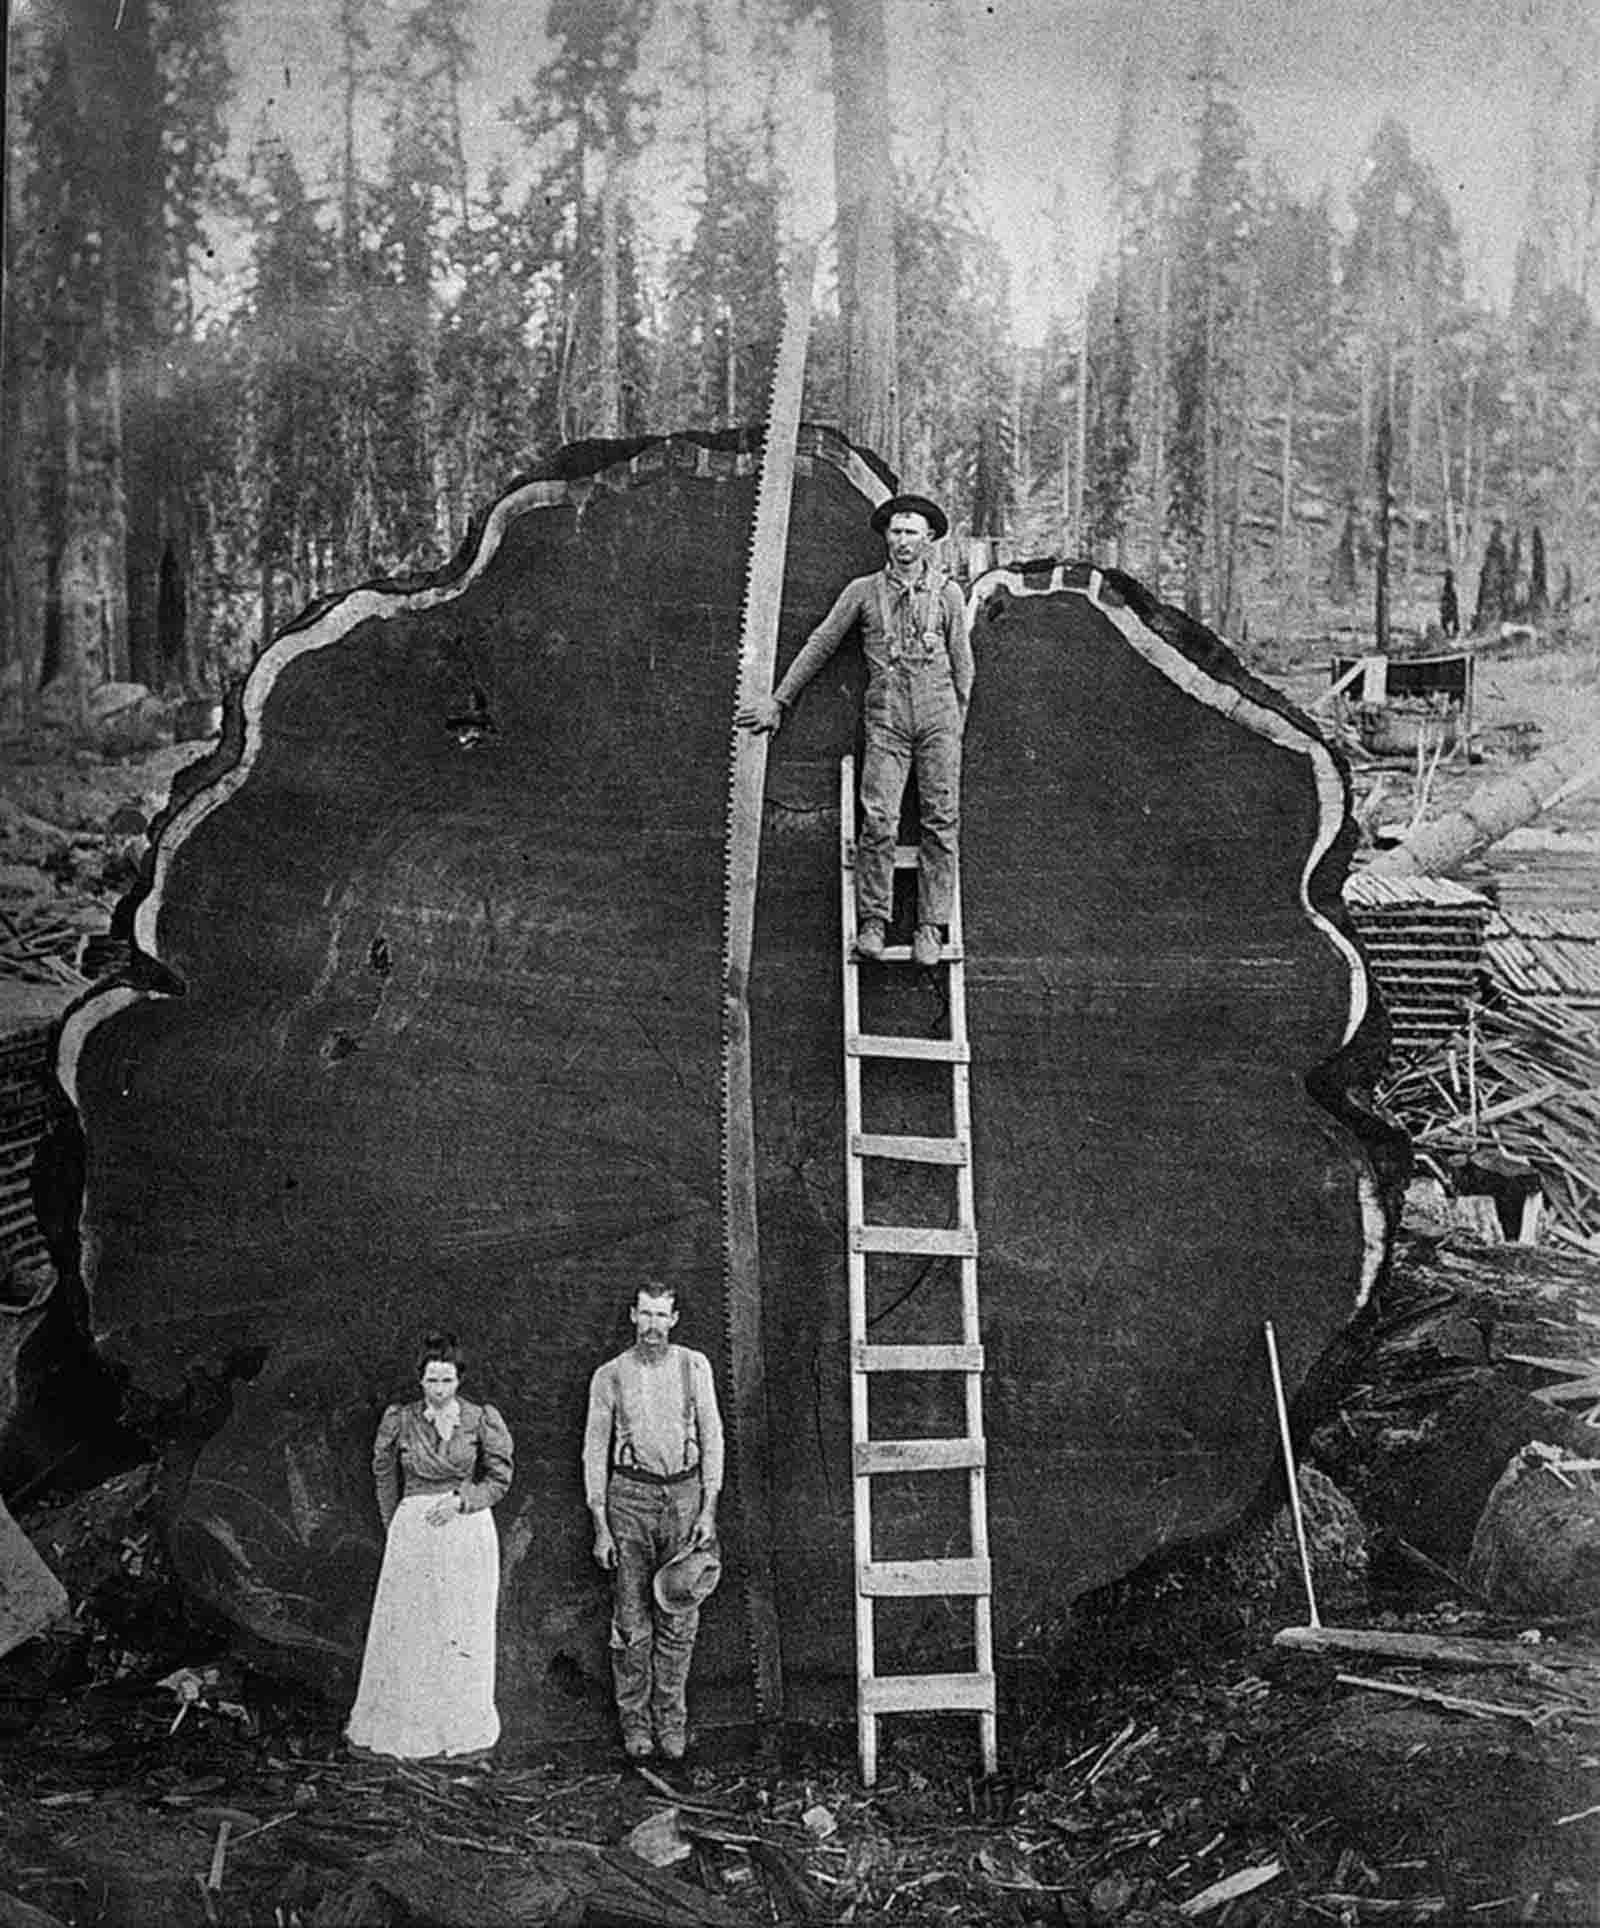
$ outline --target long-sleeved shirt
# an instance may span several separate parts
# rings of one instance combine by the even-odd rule
[[[583,1455],[586,1500],[592,1510],[603,1506],[611,1468],[632,1466],[662,1477],[698,1468],[706,1501],[716,1500],[724,1478],[724,1436],[710,1364],[704,1353],[671,1344],[658,1362],[646,1362],[635,1346],[598,1367],[591,1379]]]
[[[863,653],[873,676],[899,664],[926,661],[941,651],[946,658],[956,696],[964,708],[970,698],[975,672],[962,597],[956,584],[925,562],[916,576],[904,583],[887,568],[849,581],[822,622],[813,630],[773,694],[782,707],[790,707],[810,680],[832,656],[855,624],[861,624]]]
[[[420,1402],[391,1405],[384,1413],[374,1441],[372,1467],[380,1516],[386,1529],[400,1503],[403,1476],[407,1490],[455,1490],[467,1512],[489,1508],[507,1493],[513,1474],[513,1446],[510,1432],[496,1407],[461,1400],[457,1424],[448,1442],[443,1442]]]

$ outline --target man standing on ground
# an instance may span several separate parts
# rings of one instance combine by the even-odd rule
[[[870,525],[886,538],[886,568],[849,582],[772,693],[737,713],[739,727],[775,732],[803,689],[859,621],[869,676],[864,709],[865,750],[860,784],[862,823],[856,858],[858,953],[865,958],[881,958],[892,910],[893,865],[903,793],[910,769],[915,764],[920,804],[918,901],[912,953],[918,965],[931,966],[940,960],[941,928],[949,923],[958,850],[961,744],[975,674],[962,595],[931,558],[932,546],[949,528],[944,512],[927,498],[902,494],[878,506]]]
[[[699,1620],[698,1606],[671,1614],[660,1607],[652,1582],[658,1570],[686,1549],[712,1545],[724,1468],[723,1432],[710,1365],[705,1355],[669,1341],[679,1316],[677,1291],[671,1284],[645,1280],[636,1290],[630,1314],[636,1337],[632,1346],[597,1369],[591,1380],[583,1457],[586,1499],[594,1524],[594,1558],[614,1576],[614,1606],[610,1645],[615,1694],[626,1755],[638,1762],[658,1748],[667,1761],[682,1760],[687,1742],[686,1684]]]

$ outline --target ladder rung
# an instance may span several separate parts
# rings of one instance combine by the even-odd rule
[[[854,1447],[854,1472],[857,1477],[913,1472],[971,1470],[986,1467],[986,1441],[980,1437],[955,1436],[899,1440],[860,1441]]]
[[[978,1249],[976,1229],[911,1226],[866,1225],[850,1228],[849,1244],[851,1251],[934,1256],[976,1257]]]
[[[959,1138],[857,1133],[851,1136],[851,1154],[858,1157],[874,1157],[909,1162],[961,1166],[968,1163],[969,1153],[966,1141]]]
[[[888,964],[908,963],[912,961],[912,950],[909,945],[887,944],[878,961]],[[960,946],[945,942],[940,949],[939,962],[954,963],[964,961],[964,951]],[[852,953],[851,961],[859,964],[862,960]]]
[[[984,1368],[984,1350],[980,1344],[953,1344],[875,1345],[859,1341],[855,1348],[855,1369],[864,1372],[982,1372]]]
[[[961,1674],[888,1676],[867,1677],[859,1680],[858,1689],[862,1711],[875,1714],[921,1711],[992,1711],[995,1705],[995,1682],[993,1674]]]
[[[970,1050],[967,1043],[949,1039],[873,1034],[856,1034],[845,1039],[845,1052],[851,1056],[936,1061],[965,1064],[970,1062]]]
[[[987,1559],[957,1558],[866,1563],[858,1570],[857,1583],[859,1594],[870,1597],[987,1596],[991,1591],[990,1563]]]

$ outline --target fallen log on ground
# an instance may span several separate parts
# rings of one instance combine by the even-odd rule
[[[593,448],[502,500],[451,577],[361,590],[306,616],[259,661],[215,756],[181,781],[129,924],[182,997],[126,984],[92,998],[68,1025],[60,1063],[88,1148],[62,1262],[153,1429],[173,1438],[174,1546],[192,1585],[295,1668],[347,1692],[379,1555],[366,1458],[383,1401],[409,1389],[412,1335],[433,1320],[460,1326],[479,1360],[466,1387],[503,1405],[518,1443],[518,1479],[503,1509],[502,1701],[513,1745],[606,1723],[608,1594],[591,1560],[577,1464],[588,1373],[624,1339],[624,1299],[650,1274],[693,1288],[681,1335],[731,1365],[719,1346],[720,847],[745,538],[755,489],[749,450],[728,439]],[[1079,568],[988,577],[973,598],[979,685],[968,727],[963,858],[996,1620],[1002,1642],[1046,1607],[1235,1518],[1273,1466],[1273,1417],[1260,1326],[1271,1316],[1294,1382],[1372,1286],[1384,1231],[1344,1067],[1366,1038],[1366,979],[1337,898],[1350,841],[1343,773],[1318,735],[1207,633],[1126,580]],[[752,1535],[771,1542],[792,1713],[845,1713],[855,1688],[839,1043],[838,759],[852,744],[861,678],[851,649],[786,726],[770,761],[751,998],[771,1492],[733,1488],[725,1555],[736,1583]],[[884,485],[845,444],[811,431],[793,506],[780,666],[849,577],[881,559],[865,518]],[[954,1264],[907,1256],[873,1308],[874,1338],[890,1345],[947,1334]],[[751,1681],[735,1583],[709,1608],[696,1663],[701,1715],[747,1715]],[[966,1501],[925,1474],[883,1493],[878,1557],[926,1547]],[[873,1431],[889,1438],[954,1431],[950,1376],[926,1374],[884,1393]],[[900,1165],[868,1202],[882,1223],[939,1224],[944,1169]],[[936,980],[907,970],[874,985],[876,1030],[928,1033],[941,1018]],[[952,1665],[944,1609],[916,1602],[879,1648],[883,1665]],[[929,1134],[927,1065],[892,1065],[877,1131]]]
[[[1600,1652],[1593,1650],[1568,1650],[1543,1642],[1531,1645],[1513,1641],[1384,1629],[1325,1626],[1285,1626],[1274,1635],[1274,1646],[1296,1652],[1343,1655],[1459,1671],[1555,1669],[1594,1677],[1594,1686],[1600,1692]]]
[[[1582,1461],[1600,1454],[1600,1432],[1549,1395],[1568,1381],[1581,1381],[1594,1351],[1596,1263],[1539,1247],[1438,1247],[1414,1239],[1407,1244],[1381,1308],[1343,1364],[1344,1390],[1336,1417],[1318,1425],[1309,1444],[1312,1457],[1350,1494],[1366,1517],[1454,1579],[1466,1596],[1488,1605],[1469,1573],[1469,1557],[1484,1510],[1508,1466],[1530,1441],[1541,1441]]]
[[[1536,1439],[1523,1447],[1507,1466],[1487,1498],[1470,1546],[1466,1575],[1475,1589],[1497,1609],[1534,1616],[1580,1616],[1600,1611],[1600,1489],[1593,1476],[1600,1459],[1584,1458]],[[1600,1452],[1599,1430],[1593,1445]]]
[[[1600,779],[1600,730],[1590,730],[1570,739],[1537,758],[1481,787],[1462,803],[1418,828],[1403,842],[1378,853],[1367,866],[1372,875],[1452,875],[1468,859],[1563,800]]]

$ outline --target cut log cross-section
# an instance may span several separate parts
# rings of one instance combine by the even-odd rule
[[[410,1389],[416,1336],[448,1324],[471,1350],[465,1388],[503,1408],[518,1442],[518,1477],[497,1514],[503,1551],[500,1694],[509,1746],[597,1729],[609,1719],[607,1586],[590,1559],[578,1461],[588,1374],[627,1339],[624,1304],[641,1277],[671,1278],[685,1293],[681,1338],[711,1352],[722,1379],[718,1144],[721,902],[727,723],[755,476],[749,448],[731,437],[574,450],[493,508],[455,572],[423,584],[366,587],[307,615],[260,659],[210,761],[183,777],[131,923],[183,996],[108,991],[70,1019],[59,1065],[86,1139],[75,1251],[94,1334],[154,1416],[172,1400],[176,1554],[190,1582],[290,1666],[344,1692],[357,1662],[380,1549],[367,1457],[383,1402]],[[1044,1607],[1232,1517],[1271,1471],[1273,1434],[1259,1323],[1273,1317],[1292,1381],[1350,1315],[1379,1257],[1364,1152],[1348,1126],[1307,1091],[1360,1024],[1365,980],[1335,917],[1345,818],[1341,777],[1315,730],[1248,680],[1214,638],[1123,585],[1082,572],[980,583],[972,605],[980,681],[968,729],[963,844],[993,1583],[999,1648]],[[849,1380],[841,1145],[837,769],[856,732],[862,670],[848,649],[786,725],[769,762],[750,1004],[774,1558],[790,1713],[847,1716],[853,1699]],[[884,1063],[868,1213],[892,1287],[867,1338],[883,1443],[910,1449],[874,1555],[888,1571],[934,1546],[915,1442],[952,1430],[940,1410],[967,1364],[904,1369],[962,1258],[922,1234],[960,1134],[927,1111],[951,1064],[905,1058],[904,1035],[937,1035],[924,974],[899,971],[870,1034],[903,1040]],[[802,432],[777,652],[781,670],[848,577],[882,559],[866,518],[885,481],[837,436]],[[708,1605],[694,1667],[700,1718],[747,1716],[753,1692],[737,1585]],[[888,1596],[907,1616],[884,1665],[918,1678],[965,1674],[925,1601]],[[195,1394],[210,1392],[214,1433],[194,1447]],[[728,1510],[726,1564],[739,1578],[738,1508]]]

